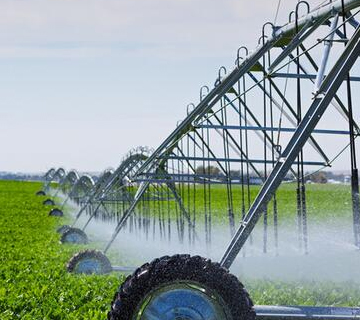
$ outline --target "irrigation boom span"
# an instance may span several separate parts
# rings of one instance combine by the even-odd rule
[[[283,180],[297,156],[315,128],[342,83],[348,75],[352,67],[360,55],[360,25],[358,24],[355,32],[352,38],[347,44],[343,53],[327,76],[326,76],[314,98],[313,102],[288,144],[260,191],[226,250],[224,255],[221,260],[220,264],[226,268],[230,267],[259,219],[265,207],[275,193],[280,184]],[[309,14],[298,22],[306,27],[309,23],[314,24],[317,19],[328,18],[344,10],[350,10],[360,6],[360,0],[346,1],[347,9],[343,8],[344,1],[339,0]],[[294,23],[282,27],[276,31],[273,37],[261,48],[254,53],[255,57],[267,45],[272,45],[281,37],[294,31]],[[359,202],[359,193],[357,189],[357,200]],[[247,60],[251,60],[250,56]]]
[[[231,239],[219,264],[213,264],[198,256],[175,255],[154,260],[124,282],[125,290],[117,295],[113,304],[114,319],[118,320],[132,291],[131,287],[153,293],[152,288],[143,289],[152,282],[147,280],[152,277],[168,281],[169,272],[175,272],[180,280],[192,280],[201,282],[221,280],[221,286],[213,290],[218,293],[225,287],[233,296],[225,295],[226,300],[238,296],[245,313],[249,311],[249,299],[242,299],[248,294],[235,288],[229,289],[235,282],[223,283],[227,278],[226,273],[249,237],[249,246],[253,245],[251,235],[255,238],[260,234],[252,232],[262,216],[263,220],[262,238],[264,254],[268,249],[268,239],[273,239],[275,253],[278,253],[278,209],[284,210],[287,216],[294,212],[300,252],[308,253],[308,214],[319,209],[308,205],[306,179],[308,166],[314,174],[331,165],[345,150],[349,150],[351,170],[351,186],[354,244],[360,249],[360,220],[359,187],[355,141],[360,134],[352,109],[351,84],[360,78],[350,74],[360,54],[360,25],[355,19],[360,15],[360,11],[349,12],[360,6],[360,0],[337,0],[311,11],[306,1],[299,1],[289,17],[290,22],[280,27],[267,22],[263,26],[258,48],[250,54],[246,47],[239,47],[235,68],[228,74],[225,67],[220,68],[213,89],[203,85],[200,91],[200,101],[198,105],[188,104],[186,117],[152,154],[127,158],[98,195],[89,201],[90,217],[83,230],[93,217],[117,222],[110,240],[102,252],[87,252],[74,255],[69,262],[69,271],[80,270],[93,272],[89,267],[106,271],[124,269],[111,266],[106,254],[120,231],[141,231],[147,238],[151,232],[154,242],[156,237],[169,242],[178,236],[177,241],[195,245],[204,234],[207,250],[219,231],[212,231],[212,225],[217,218],[228,218]],[[295,318],[312,319],[354,319],[359,313],[359,309],[325,308],[278,308],[257,306],[256,310],[260,319],[265,320],[274,318],[289,319]],[[342,115],[331,128],[316,128],[330,104]],[[332,154],[338,148],[332,143],[326,149],[321,138],[325,135],[342,139],[340,153]],[[294,183],[282,193],[276,190],[285,179]],[[299,8],[304,4],[309,14],[299,17]],[[156,310],[155,298],[143,309]],[[179,290],[190,290],[189,302],[195,289],[184,288],[178,282]],[[287,190],[296,194],[293,207]],[[254,179],[261,188],[249,188]],[[264,33],[270,25],[273,29],[269,36]],[[214,188],[215,183],[227,187],[222,189]],[[205,273],[201,279],[192,279],[201,273]],[[330,50],[336,42],[338,46],[335,52]],[[213,319],[224,319],[219,313]],[[191,318],[184,310],[183,318]],[[288,202],[278,206],[280,199]],[[273,121],[278,115],[279,126]],[[277,72],[287,66],[287,72]],[[286,92],[288,81],[291,94]],[[273,223],[268,222],[268,217],[273,218]],[[218,190],[224,190],[220,198]],[[85,263],[91,255],[91,263]],[[252,191],[258,193],[253,199]],[[241,50],[245,52],[244,56],[239,55]],[[127,297],[122,301],[121,293]],[[275,233],[268,232],[271,227]]]
[[[236,97],[264,134],[264,141],[266,149],[270,146],[272,153],[271,164],[275,165],[273,172],[269,177],[265,176],[261,179],[266,181],[259,195],[243,220],[239,229],[226,252],[221,262],[223,266],[229,268],[241,248],[260,217],[266,210],[266,205],[293,164],[301,166],[300,183],[298,198],[298,205],[301,211],[299,219],[306,219],[305,190],[303,171],[302,165],[309,163],[304,161],[294,162],[295,158],[299,155],[302,160],[302,149],[308,139],[327,162],[328,158],[311,135],[322,114],[330,103],[335,105],[340,111],[353,129],[359,134],[358,126],[352,118],[351,112],[347,110],[341,100],[337,95],[337,91],[357,58],[358,41],[358,29],[354,34],[349,42],[336,26],[338,19],[337,15],[343,10],[347,13],[360,5],[360,0],[338,1],[325,5],[301,18],[280,28],[273,26],[273,35],[265,41],[264,27],[262,37],[263,42],[252,54],[248,54],[241,64],[238,58],[236,68],[228,75],[221,79],[219,70],[219,77],[214,87],[198,104],[145,162],[135,174],[135,178],[144,176],[136,194],[132,201],[124,212],[105,251],[107,251],[118,234],[122,229],[153,182],[163,183],[168,180],[180,183],[184,182],[184,176],[178,175],[178,179],[172,179],[168,176],[162,180],[151,177],[160,168],[171,165],[171,161],[192,158],[183,154],[187,150],[181,150],[182,138],[192,139],[195,145],[199,146],[190,135],[192,131],[199,136],[199,132],[194,130],[204,117],[226,143],[228,151],[223,159],[216,157],[214,153],[205,142],[206,136],[200,136],[200,142],[207,151],[208,160],[215,161],[227,176],[230,171],[229,162],[237,160],[229,157],[229,149],[240,149],[236,154],[241,160],[253,166],[257,161],[248,158],[229,132],[225,124],[221,123],[223,132],[219,132],[205,115],[212,113],[217,121],[221,122],[213,110],[218,101],[222,112],[224,103],[231,108],[235,107],[228,95],[234,91],[234,87],[246,74],[255,79],[251,72],[255,68],[260,71],[264,72],[264,77],[277,92],[295,118],[296,129],[288,146],[284,152],[280,152],[272,138],[266,134],[266,122],[263,126],[258,122],[239,94],[235,90]],[[282,47],[283,51],[267,69],[270,69],[289,56],[297,64],[298,70],[296,79],[300,82],[300,70],[307,75],[306,69],[292,55],[292,50],[299,50],[305,40],[322,25],[327,24],[331,18],[335,19],[330,23],[331,29],[329,36],[336,32],[347,45],[344,52],[336,63],[333,69],[322,82],[318,81],[317,85],[321,84],[318,92],[314,92],[315,99],[305,117],[293,110],[290,104],[271,79],[271,74],[265,72],[265,65],[261,66],[259,62],[273,48]],[[360,218],[359,209],[357,170],[353,169],[352,189],[354,208],[354,231],[356,245],[359,245]],[[323,77],[330,50],[327,45],[323,54],[320,69],[315,65],[313,60],[308,58],[318,73],[317,78]],[[275,100],[258,80],[254,79],[257,85],[274,105]],[[235,234],[235,227],[233,210],[230,202],[229,211],[230,228]],[[304,223],[303,230],[304,246],[307,247],[307,227]],[[228,189],[231,199],[231,179],[227,178],[229,182]],[[351,16],[351,25],[358,26],[357,22]],[[267,239],[264,237],[264,252],[266,252]],[[267,166],[267,157],[265,152],[263,163]],[[180,150],[178,156],[174,157],[175,149]],[[200,161],[205,158],[195,157],[192,159]],[[188,179],[187,183],[193,183],[197,180]],[[329,41],[326,36],[320,43]],[[278,44],[285,40],[287,46]],[[184,212],[181,201],[178,206]],[[220,163],[225,161],[225,169]],[[297,93],[301,100],[301,91]],[[332,133],[341,133],[333,129]],[[189,217],[188,212],[183,215]],[[269,180],[275,178],[274,182]],[[180,198],[175,195],[176,200]]]
[[[294,21],[274,30],[272,37],[267,40],[265,44],[257,49],[251,54],[245,57],[244,61],[235,68],[230,74],[223,78],[220,84],[212,89],[209,93],[194,109],[184,121],[180,123],[177,127],[169,136],[154,152],[138,171],[138,174],[143,173],[148,166],[153,163],[154,159],[171,144],[173,145],[182,136],[183,132],[188,131],[193,121],[197,118],[199,118],[212,108],[219,99],[226,94],[231,87],[255,64],[258,59],[262,56],[273,46],[276,41],[285,36],[294,33],[297,27],[299,28],[308,23],[313,24],[318,20],[324,20],[331,17],[333,13],[342,11],[342,0],[336,0],[338,1],[331,2],[318,9],[311,12],[298,20],[298,27]],[[360,6],[360,0],[344,0],[344,8],[346,12]]]
[[[172,200],[167,196],[168,201],[175,200],[191,228],[194,224],[190,219],[189,211],[184,206],[182,190],[173,184],[193,183],[226,184],[228,195],[228,209],[232,235],[235,233],[234,213],[231,184],[249,184],[249,177],[239,177],[237,183],[232,180],[230,163],[246,164],[255,173],[257,180],[266,181],[262,190],[266,196],[260,201],[260,205],[255,211],[260,215],[263,210],[266,216],[266,205],[288,170],[301,181],[298,198],[298,206],[306,215],[304,178],[302,166],[330,166],[331,161],[312,134],[351,135],[351,130],[324,130],[314,129],[317,122],[305,124],[307,120],[322,116],[316,109],[320,103],[322,107],[330,103],[336,107],[359,136],[360,129],[336,92],[350,69],[356,55],[349,52],[351,46],[356,44],[357,31],[350,41],[339,31],[339,14],[343,11],[347,23],[355,28],[359,25],[349,11],[360,5],[360,0],[338,0],[322,6],[301,17],[298,16],[298,6],[306,2],[301,1],[296,5],[295,20],[280,27],[268,23],[264,24],[258,48],[250,55],[246,48],[246,55],[241,62],[239,55],[234,70],[229,74],[220,74],[225,68],[220,68],[218,78],[213,89],[205,96],[201,90],[201,98],[199,103],[150,156],[128,166],[120,166],[105,186],[89,197],[85,205],[79,210],[78,217],[90,205],[95,204],[94,216],[102,209],[109,211],[106,206],[117,201],[122,203],[109,216],[116,215],[120,218],[112,238],[113,240],[125,225],[128,218],[134,213],[135,207],[149,195],[149,188],[155,184],[167,186],[173,195]],[[315,99],[305,118],[301,115],[301,105],[297,112],[292,106],[291,98],[286,97],[274,80],[280,75],[274,71],[287,57],[298,66],[297,74],[283,73],[282,77],[298,81],[302,79],[309,80],[315,84],[314,95]],[[290,126],[278,128],[265,120],[262,124],[245,98],[245,93],[256,87],[264,94],[264,111],[266,107],[266,99],[280,111],[288,121]],[[251,158],[247,150],[242,145],[242,130],[247,133],[252,130],[261,139],[265,149],[263,158]],[[347,43],[346,53],[340,57],[335,69],[324,79],[332,42]],[[242,234],[241,238],[235,247],[240,250],[251,230],[248,224],[255,226],[250,200],[246,210],[242,208],[243,218],[241,222],[247,233]],[[206,132],[212,129],[224,141],[224,156],[217,156],[206,140]],[[308,50],[300,46],[322,25],[329,25],[330,33],[322,39],[317,39],[316,44]],[[211,163],[218,165],[224,176],[196,172],[196,163]],[[306,140],[321,157],[321,161],[304,161],[301,153]],[[275,131],[293,133],[293,137],[284,153],[280,143],[272,137]],[[225,108],[238,112],[239,126],[218,117],[217,113],[223,112]],[[318,43],[324,43],[324,49],[319,68],[309,53]],[[133,183],[138,183],[137,192],[133,195],[128,191],[125,202],[123,196],[116,199],[115,194]],[[274,173],[280,163],[284,164],[273,185],[267,174],[267,166],[272,167]],[[234,89],[246,76],[256,83],[247,90]],[[185,136],[195,148],[202,149],[202,154],[192,154],[182,145]],[[183,170],[165,171],[176,161],[191,168],[191,174]],[[318,74],[310,74],[299,60],[301,54],[307,59]],[[263,60],[273,47],[281,51],[272,62]],[[354,213],[355,234],[359,234],[359,210],[355,208]],[[358,204],[357,180],[354,178],[353,189],[354,198]],[[265,25],[272,25],[272,34],[268,38],[265,34]],[[230,130],[237,130],[240,134],[240,144],[235,139]],[[223,257],[223,265],[229,267],[231,259]],[[263,73],[263,79],[259,81],[253,73]],[[294,57],[293,52],[300,47],[303,52]],[[302,156],[296,161],[297,152],[290,152],[294,147]],[[267,245],[265,225],[264,236],[264,253]],[[135,175],[129,179],[126,170],[131,170]],[[358,81],[360,77],[349,77],[348,81]],[[297,174],[291,165],[301,167]],[[226,256],[231,251],[231,257],[236,252],[232,249],[227,250]],[[216,105],[221,107],[216,112],[212,111]],[[272,158],[267,158],[268,149],[272,154]],[[306,240],[306,226],[304,226],[304,239]],[[260,194],[253,206],[258,205]],[[266,169],[256,167],[262,163]],[[335,34],[341,38],[334,41]],[[298,95],[301,99],[302,93],[298,89]],[[277,96],[272,95],[271,90],[275,91]],[[287,114],[283,109],[283,104],[287,109]],[[235,106],[235,99],[240,104]],[[163,196],[156,196],[159,201]],[[234,92],[236,98],[230,97]],[[272,186],[267,189],[267,183]],[[234,152],[231,156],[229,150]],[[246,212],[250,213],[245,217]]]
[[[353,118],[348,93],[348,108],[346,108],[340,86],[351,81],[358,81],[359,77],[347,76],[357,58],[359,25],[355,19],[359,12],[351,14],[350,10],[360,6],[360,0],[338,0],[322,6],[301,17],[297,14],[299,6],[307,3],[303,1],[298,2],[295,12],[295,20],[281,27],[267,23],[263,26],[258,48],[251,55],[247,50],[242,61],[238,51],[235,69],[226,76],[226,69],[221,67],[213,89],[204,86],[200,91],[200,103],[187,113],[186,117],[153,153],[136,161],[124,162],[110,179],[108,184],[100,190],[100,197],[90,197],[88,202],[94,217],[101,216],[105,219],[116,217],[117,223],[110,241],[104,250],[105,254],[121,230],[128,228],[127,219],[139,219],[139,228],[148,232],[153,222],[153,233],[157,233],[154,220],[150,222],[149,211],[159,209],[159,230],[162,237],[167,232],[170,240],[171,222],[166,229],[160,203],[167,200],[167,210],[180,210],[180,225],[178,232],[182,241],[185,227],[189,229],[189,241],[197,240],[195,229],[195,214],[204,214],[206,240],[207,244],[211,242],[211,184],[227,185],[227,210],[232,240],[221,262],[224,267],[229,268],[261,216],[264,216],[263,253],[267,252],[268,241],[267,206],[273,195],[274,241],[276,250],[278,241],[277,207],[275,192],[289,170],[297,184],[297,218],[300,248],[307,254],[307,213],[304,166],[318,166],[318,171],[334,162],[323,149],[315,135],[323,134],[350,137],[350,153],[355,156],[354,140],[360,133],[359,127]],[[348,130],[314,129],[330,103],[334,106],[348,123]],[[352,163],[352,189],[355,245],[360,247],[360,226],[358,172]],[[286,96],[286,85],[283,93],[276,81],[279,74],[275,71],[283,68],[282,61],[286,65],[294,64],[297,68],[297,73],[283,73],[281,77],[297,81],[297,101],[293,104],[292,97]],[[249,149],[255,141],[250,138],[251,146],[247,146],[247,135],[249,131],[264,144],[263,154],[259,158],[251,157]],[[343,54],[334,59],[336,63],[326,76],[326,66],[330,64],[330,53],[332,45],[336,43],[346,44]],[[254,202],[251,198],[249,168],[263,186]],[[304,160],[303,150],[307,141],[322,161]],[[273,107],[288,121],[287,127],[273,125]],[[203,212],[196,202],[196,184],[203,184]],[[300,88],[300,80],[314,85],[315,89],[307,95]],[[232,184],[242,187],[240,206],[233,195]],[[256,107],[261,106],[256,90],[263,94],[263,115],[256,116]],[[303,96],[312,102],[302,115],[301,100]],[[205,166],[214,163],[221,174],[206,172]],[[245,93],[254,90],[255,103],[251,107]],[[311,50],[316,47],[321,49],[320,43],[324,45],[321,55],[310,56]],[[268,38],[265,34],[265,26],[272,26],[272,34]],[[357,30],[346,34],[345,23]],[[218,155],[218,142],[223,143],[223,154]],[[240,226],[237,232],[235,218],[241,215]],[[234,180],[231,171],[235,166],[239,172]],[[289,135],[280,142],[280,131]],[[245,183],[248,193],[245,206],[244,191]],[[246,88],[245,79],[255,83]],[[261,80],[256,77],[256,71],[264,76]],[[266,114],[270,110],[271,120],[267,121]],[[339,17],[342,12],[343,22],[339,24]],[[277,142],[272,134],[278,131]],[[305,48],[312,39],[315,44]],[[320,29],[320,39],[314,33]],[[307,71],[308,65],[316,74]],[[86,209],[87,205],[80,210],[79,215]],[[234,116],[239,123],[234,124]],[[209,138],[209,130],[214,134]],[[204,172],[198,170],[200,164]],[[143,211],[135,215],[135,210]],[[323,29],[328,30],[324,37]],[[243,144],[243,131],[246,136]],[[216,142],[214,135],[221,140]],[[283,152],[281,143],[286,147]],[[248,172],[244,178],[245,168]]]

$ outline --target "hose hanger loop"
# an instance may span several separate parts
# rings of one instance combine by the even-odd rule
[[[206,85],[205,85],[201,87],[200,90],[200,101],[202,101],[205,96],[206,98],[206,96],[210,91],[209,87]],[[205,91],[207,92],[204,92]]]
[[[262,29],[262,35],[263,41],[264,39],[264,37],[269,38],[266,36],[265,35],[265,30],[267,26],[271,26],[271,35],[275,34],[274,33],[275,27],[273,23],[271,22],[265,22],[267,23],[263,24]],[[263,42],[264,45],[264,41]]]
[[[265,43],[265,39],[269,38],[265,35],[262,35],[258,40],[258,45],[262,44],[263,46]]]
[[[193,103],[189,103],[186,108],[187,110],[187,115],[189,115],[191,111],[193,111],[195,108],[195,104]],[[192,108],[191,110],[189,109]]]
[[[246,58],[248,56],[249,52],[247,47],[246,46],[242,46],[238,48],[237,53],[237,57],[235,63],[236,66],[237,64],[237,67],[240,67],[240,60],[242,60]],[[240,55],[240,52],[243,50],[245,53],[245,55],[243,56]]]
[[[225,67],[223,66],[221,66],[218,71],[218,76],[215,82],[214,86],[216,87],[220,84],[223,77],[224,76],[227,74],[227,71]]]
[[[307,10],[307,14],[311,13],[310,12],[310,6],[308,2],[303,0],[301,1],[299,1],[296,6],[295,11],[295,18],[296,22],[298,21],[299,17],[299,9],[302,4],[304,4]]]
[[[289,14],[288,22],[291,23],[292,22],[292,18],[295,14],[295,12],[293,9]]]

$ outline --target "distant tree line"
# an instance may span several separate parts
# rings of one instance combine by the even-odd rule
[[[336,173],[329,171],[320,171],[312,173],[305,172],[305,181],[308,182],[325,184],[331,181],[345,182],[348,175],[344,173]],[[196,175],[206,175],[215,178],[220,179],[220,180],[225,178],[224,172],[218,167],[214,165],[210,165],[206,166],[200,165],[195,170]],[[240,170],[230,170],[228,176],[233,179],[237,179],[246,178],[247,174],[245,171],[242,177]],[[249,171],[249,177],[252,179],[260,177],[252,171]],[[284,180],[294,180],[294,176],[289,172]],[[260,176],[263,176],[263,172],[259,171]]]
[[[9,180],[28,181],[40,181],[43,179],[43,175],[41,174],[32,174],[18,173],[4,172],[0,172],[0,179],[3,180]]]

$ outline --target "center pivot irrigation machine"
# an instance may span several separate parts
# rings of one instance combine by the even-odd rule
[[[59,182],[57,186],[57,190],[54,196],[55,197],[61,192],[65,197],[61,204],[59,208],[54,208],[50,210],[49,215],[54,216],[63,216],[63,210],[65,206],[69,200],[73,201],[76,205],[81,206],[87,201],[91,194],[91,193],[96,191],[102,184],[104,179],[107,179],[108,175],[113,171],[107,169],[99,178],[95,183],[93,179],[89,174],[85,174],[80,177],[76,171],[72,170]],[[61,233],[70,228],[69,226],[61,226],[58,231]]]
[[[89,218],[114,219],[117,223],[114,232],[103,252],[90,250],[80,252],[69,261],[70,271],[104,273],[115,269],[105,255],[121,231],[132,230],[138,234],[144,234],[149,241],[156,238],[165,241],[177,241],[194,246],[201,242],[211,248],[219,233],[214,224],[227,222],[227,230],[230,240],[218,264],[199,256],[179,255],[161,257],[143,265],[127,278],[115,295],[108,318],[113,320],[178,319],[196,320],[235,319],[251,320],[255,318],[354,319],[360,316],[359,308],[272,307],[253,306],[251,299],[241,283],[228,271],[239,254],[259,241],[259,232],[254,234],[254,229],[260,229],[261,251],[278,253],[281,243],[280,220],[285,202],[292,202],[285,210],[293,210],[298,246],[306,255],[311,249],[309,231],[311,201],[307,196],[307,175],[331,166],[338,159],[349,164],[351,174],[349,198],[351,205],[354,248],[360,248],[360,220],[359,187],[356,153],[356,140],[360,134],[358,123],[359,109],[356,103],[360,98],[357,88],[360,77],[354,74],[359,68],[360,40],[360,0],[337,0],[323,3],[312,11],[306,1],[298,2],[287,23],[281,26],[269,22],[264,25],[255,50],[251,52],[244,47],[239,48],[233,70],[229,72],[221,66],[213,88],[202,87],[200,91],[200,103],[187,105],[187,115],[157,149],[134,161],[125,160],[97,191],[91,191],[88,199],[78,213],[77,218],[88,208]]]
[[[48,191],[50,187],[50,184],[53,178],[56,171],[54,168],[50,168],[45,174],[44,177],[44,181],[43,188],[36,193],[36,195],[41,196],[45,196]]]
[[[53,208],[49,213],[49,215],[63,216],[63,209],[70,199],[72,201],[76,204],[80,205],[84,202],[87,196],[93,188],[97,187],[91,176],[85,174],[80,177],[75,171],[70,171],[65,179],[59,184],[57,193],[62,192],[63,194],[67,194],[65,198],[59,208]]]
[[[122,160],[119,166],[115,171],[109,170],[105,171],[91,190],[86,199],[82,204],[75,217],[74,223],[70,226],[63,226],[59,230],[62,234],[61,243],[88,243],[88,238],[84,231],[89,225],[92,220],[103,220],[118,221],[126,210],[128,205],[132,203],[136,190],[131,180],[134,175],[148,158],[152,150],[146,147],[137,147],[129,152]],[[88,257],[94,254],[101,257],[101,253],[90,250],[81,253],[75,256],[69,264],[69,271],[90,273],[95,271],[101,273],[103,262],[100,266],[94,260],[92,264],[86,260],[86,263],[79,263],[84,262],[83,257]],[[88,218],[82,229],[76,228],[75,227],[83,213],[87,214]],[[130,218],[131,229],[136,222]],[[104,255],[102,262],[108,260]]]
[[[46,195],[46,193],[50,191],[51,183],[53,182],[58,183],[56,182],[61,183],[66,176],[66,171],[62,168],[60,168],[56,170],[52,168],[45,174],[44,179],[44,184],[42,190],[38,191],[36,194],[40,196],[45,195]],[[45,205],[55,205],[55,203],[52,199],[48,198],[43,201],[44,206]]]
[[[84,211],[89,209],[87,207],[91,200],[101,189],[109,178],[113,173],[113,169],[106,169],[102,174],[97,180],[95,184],[94,181],[89,175],[83,175],[68,193],[60,209],[52,209],[55,210],[59,210],[61,215],[63,214],[62,210],[69,199],[73,200],[81,209],[77,215],[75,220],[71,226],[67,225],[61,226],[58,230],[59,233],[63,234],[67,233],[71,237],[65,236],[62,238],[62,242],[68,242],[87,243],[87,238],[85,234],[81,231],[75,231],[74,225],[80,217],[83,212]],[[73,230],[75,232],[70,232],[69,230]]]

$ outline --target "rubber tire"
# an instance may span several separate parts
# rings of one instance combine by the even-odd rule
[[[130,320],[134,315],[141,300],[152,290],[162,285],[167,284],[181,280],[197,282],[216,292],[225,301],[234,320],[255,320],[255,312],[253,308],[253,304],[247,292],[237,278],[224,268],[208,259],[203,258],[199,256],[181,255],[175,255],[170,257],[166,256],[145,264],[136,270],[132,275],[128,276],[115,295],[108,316],[108,320]]]
[[[35,195],[40,196],[44,196],[47,194],[42,190],[39,191],[35,193],[37,194]]]
[[[84,250],[79,252],[72,257],[67,264],[66,270],[70,273],[75,273],[77,264],[82,260],[88,258],[93,258],[97,259],[101,262],[102,266],[102,272],[100,273],[95,273],[98,274],[104,274],[112,272],[112,268],[111,264],[109,260],[101,251],[97,250],[93,250],[87,249],[89,250]]]
[[[62,234],[68,230],[68,229],[72,227],[69,225],[63,225],[59,227],[58,227],[56,231],[61,234]]]
[[[76,228],[70,228],[64,232],[61,236],[60,242],[64,244],[65,243],[82,244],[86,244],[88,243],[88,239],[86,233],[80,229]],[[80,238],[83,238],[78,242],[71,242],[65,239],[72,233],[74,233],[80,236]]]
[[[47,199],[43,201],[43,205],[55,205],[55,202],[51,199],[47,198],[49,199]]]
[[[63,215],[63,214],[62,210],[61,210],[57,208],[54,208],[50,210],[49,215],[50,216],[62,217]]]

